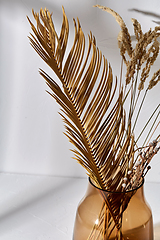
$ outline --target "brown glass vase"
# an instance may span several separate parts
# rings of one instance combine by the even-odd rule
[[[129,191],[124,193],[113,193],[101,190],[94,186],[90,179],[89,180],[88,188],[84,197],[81,201],[77,209],[74,229],[73,236],[73,240],[153,240],[153,227],[152,214],[151,210],[144,197],[143,186],[144,180],[138,188],[133,191]],[[114,207],[109,210],[110,206],[114,206],[116,204],[120,206],[115,208]],[[109,213],[113,211],[113,216]],[[109,201],[111,203],[108,205]]]

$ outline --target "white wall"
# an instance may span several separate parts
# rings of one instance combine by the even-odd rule
[[[85,172],[75,161],[71,159],[72,154],[69,150],[71,146],[66,138],[63,134],[64,128],[60,117],[57,113],[59,109],[57,105],[54,101],[45,91],[47,87],[38,73],[38,69],[41,68],[54,77],[54,75],[51,71],[29,45],[29,41],[27,37],[30,31],[30,27],[25,16],[28,15],[33,20],[31,12],[32,7],[36,12],[41,8],[47,7],[52,12],[57,32],[61,25],[62,17],[61,5],[63,5],[70,23],[71,41],[73,34],[73,29],[72,18],[79,17],[83,30],[87,35],[91,29],[97,40],[97,44],[107,58],[111,63],[115,74],[119,76],[120,64],[119,51],[117,47],[117,35],[120,29],[113,17],[106,13],[91,7],[95,4],[101,4],[112,8],[122,16],[130,30],[132,31],[132,24],[130,20],[133,17],[138,19],[141,23],[145,31],[156,25],[153,21],[160,21],[160,4],[159,0],[147,1],[140,0],[133,1],[123,0],[119,1],[107,0],[100,1],[92,0],[50,0],[46,1],[32,0],[1,0],[0,3],[0,101],[0,172],[11,172],[31,174],[35,174],[75,176],[85,176]],[[153,109],[160,101],[160,83],[149,95],[147,103],[148,109],[144,111],[142,119],[140,123],[141,128],[144,124],[143,120],[149,116],[149,111]],[[147,181],[160,181],[160,155],[157,155],[152,162],[152,169],[147,178]],[[136,9],[150,12],[150,14],[143,14],[134,10]],[[156,71],[160,66],[160,57],[155,66]],[[160,128],[156,130],[159,132]]]

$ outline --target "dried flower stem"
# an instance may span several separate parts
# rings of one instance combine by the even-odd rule
[[[160,114],[160,111],[159,111],[150,129],[143,144],[142,146],[144,146],[146,142],[149,137],[149,135],[150,135],[153,128],[154,127],[157,120]],[[160,122],[159,122],[155,128],[155,129],[152,134],[152,136],[158,126]]]
[[[146,97],[148,90],[147,88],[145,92],[142,100],[137,114],[136,117],[132,131],[133,133],[135,128],[135,127],[137,123],[138,118],[140,114],[142,107],[144,103],[144,101]]]
[[[150,134],[150,138],[148,139],[147,146],[148,144],[156,130],[160,123],[160,121],[159,121],[156,126],[151,135]],[[145,145],[145,142],[144,143]]]
[[[137,143],[141,136],[144,131],[149,123],[152,119],[154,115],[160,106],[160,104],[159,104],[154,111],[145,125],[138,137],[136,141],[135,142]],[[159,112],[156,118],[156,121],[159,115]],[[150,133],[149,131],[149,133],[147,136],[147,139]],[[155,125],[152,125],[152,129],[153,127]],[[154,124],[155,124],[155,123],[154,122]]]

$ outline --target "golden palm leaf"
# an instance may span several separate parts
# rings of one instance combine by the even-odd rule
[[[122,187],[121,184],[126,172],[133,161],[134,139],[131,135],[131,131],[130,127],[125,132],[125,113],[123,107],[123,89],[119,85],[118,97],[116,97],[117,83],[117,78],[114,83],[111,67],[101,52],[96,46],[96,42],[91,33],[88,37],[88,46],[86,51],[85,38],[78,19],[74,21],[75,35],[73,45],[67,57],[66,50],[69,31],[69,24],[63,8],[63,19],[60,36],[57,35],[52,19],[52,17],[48,10],[40,10],[40,14],[32,12],[37,24],[36,28],[28,17],[28,19],[34,34],[29,37],[31,45],[44,61],[51,67],[62,84],[62,88],[46,73],[40,69],[40,73],[46,81],[51,90],[50,94],[57,102],[61,108],[60,116],[62,116],[66,129],[65,133],[71,142],[76,148],[72,150],[76,159],[87,171],[89,176],[99,188],[114,191],[120,191]],[[119,208],[116,202],[110,205],[106,197],[105,201],[112,215],[115,225],[119,226],[119,220],[115,219],[114,211]],[[66,57],[65,63],[64,56]]]

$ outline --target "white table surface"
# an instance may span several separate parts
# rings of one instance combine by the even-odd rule
[[[0,173],[0,240],[72,240],[72,235],[76,210],[78,203],[85,193],[87,187],[88,179],[80,178],[58,177],[37,176],[31,175],[9,174]],[[145,196],[152,209],[155,233],[155,240],[160,240],[160,196],[160,183],[153,183],[145,182]]]

